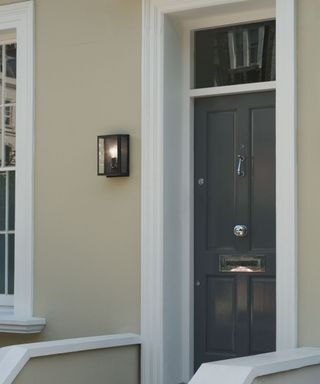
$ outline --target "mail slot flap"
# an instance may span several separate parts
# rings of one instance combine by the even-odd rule
[[[239,256],[231,255],[219,255],[219,268],[220,272],[234,272],[247,273],[253,272],[257,273],[261,272],[265,272],[265,256],[260,256],[243,255]]]

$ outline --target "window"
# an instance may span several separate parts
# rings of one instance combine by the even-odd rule
[[[17,46],[15,40],[11,40],[4,35],[0,41],[0,305],[13,305],[14,283],[14,260],[15,226],[15,198],[16,132],[16,68]]]
[[[34,142],[34,123],[33,40],[33,0],[20,3],[0,6],[0,332],[11,332],[28,333],[40,332],[44,327],[45,319],[33,317],[33,233],[34,229],[33,216],[33,164]]]
[[[203,30],[195,32],[195,82],[196,88],[200,88],[240,84],[275,80],[275,21],[269,21],[226,27]]]

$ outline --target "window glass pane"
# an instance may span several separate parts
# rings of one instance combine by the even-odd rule
[[[3,79],[3,47],[1,44],[0,49],[0,104],[2,104],[2,95]]]
[[[15,172],[10,170],[9,175],[9,188],[8,207],[8,229],[12,231],[13,230],[15,229]]]
[[[15,103],[16,101],[16,44],[5,45],[6,75],[5,102],[8,103]]]
[[[8,294],[13,294],[14,292],[14,247],[15,235],[13,234],[9,234],[8,237]]]
[[[1,172],[0,175],[0,230],[3,231],[7,228],[5,228],[6,226],[6,174],[5,172]]]
[[[0,107],[0,166],[2,167],[4,166],[3,162],[3,158],[2,154],[3,150],[2,148],[3,136],[3,129],[2,131],[3,121],[2,117],[3,113],[3,107]]]
[[[257,23],[205,30],[195,32],[195,87],[199,88],[220,86],[247,83],[269,81],[275,80],[275,21],[269,21],[271,22]]]
[[[16,158],[16,106],[6,106],[4,109],[5,113],[4,117],[5,131],[5,166],[15,166]]]
[[[5,268],[5,235],[0,235],[0,294],[4,294],[5,292],[5,273],[6,275]]]

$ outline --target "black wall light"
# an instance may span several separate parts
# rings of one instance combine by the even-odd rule
[[[98,136],[97,141],[97,149],[98,153],[97,164],[97,173],[99,176],[114,177],[118,177],[129,176],[129,135],[123,134],[117,134],[113,135],[108,135]]]

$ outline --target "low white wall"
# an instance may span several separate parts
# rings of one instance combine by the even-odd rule
[[[114,334],[101,336],[69,339],[16,345],[0,349],[0,384],[22,383],[27,384],[40,384],[44,383],[49,384],[62,383],[77,384],[89,382],[93,384],[100,382],[138,384],[139,362],[139,348],[141,341],[140,336],[135,334]],[[124,380],[124,369],[131,373],[133,380]],[[106,351],[111,348],[116,354]],[[27,365],[26,371],[22,370]],[[120,374],[122,379],[117,378]],[[106,370],[106,366],[111,368]]]
[[[61,383],[74,384],[99,384],[103,383],[114,384],[139,384],[139,346],[129,346],[127,347],[119,347],[101,350],[97,350],[50,356],[34,358],[29,361],[13,382],[13,384],[57,384]]]
[[[203,364],[201,366],[189,383],[190,384],[210,384],[214,383],[233,384],[240,384],[267,383],[278,384],[282,383],[299,384],[304,383],[308,384],[319,383],[320,371],[320,348],[295,348],[297,349],[286,350],[246,357]]]

